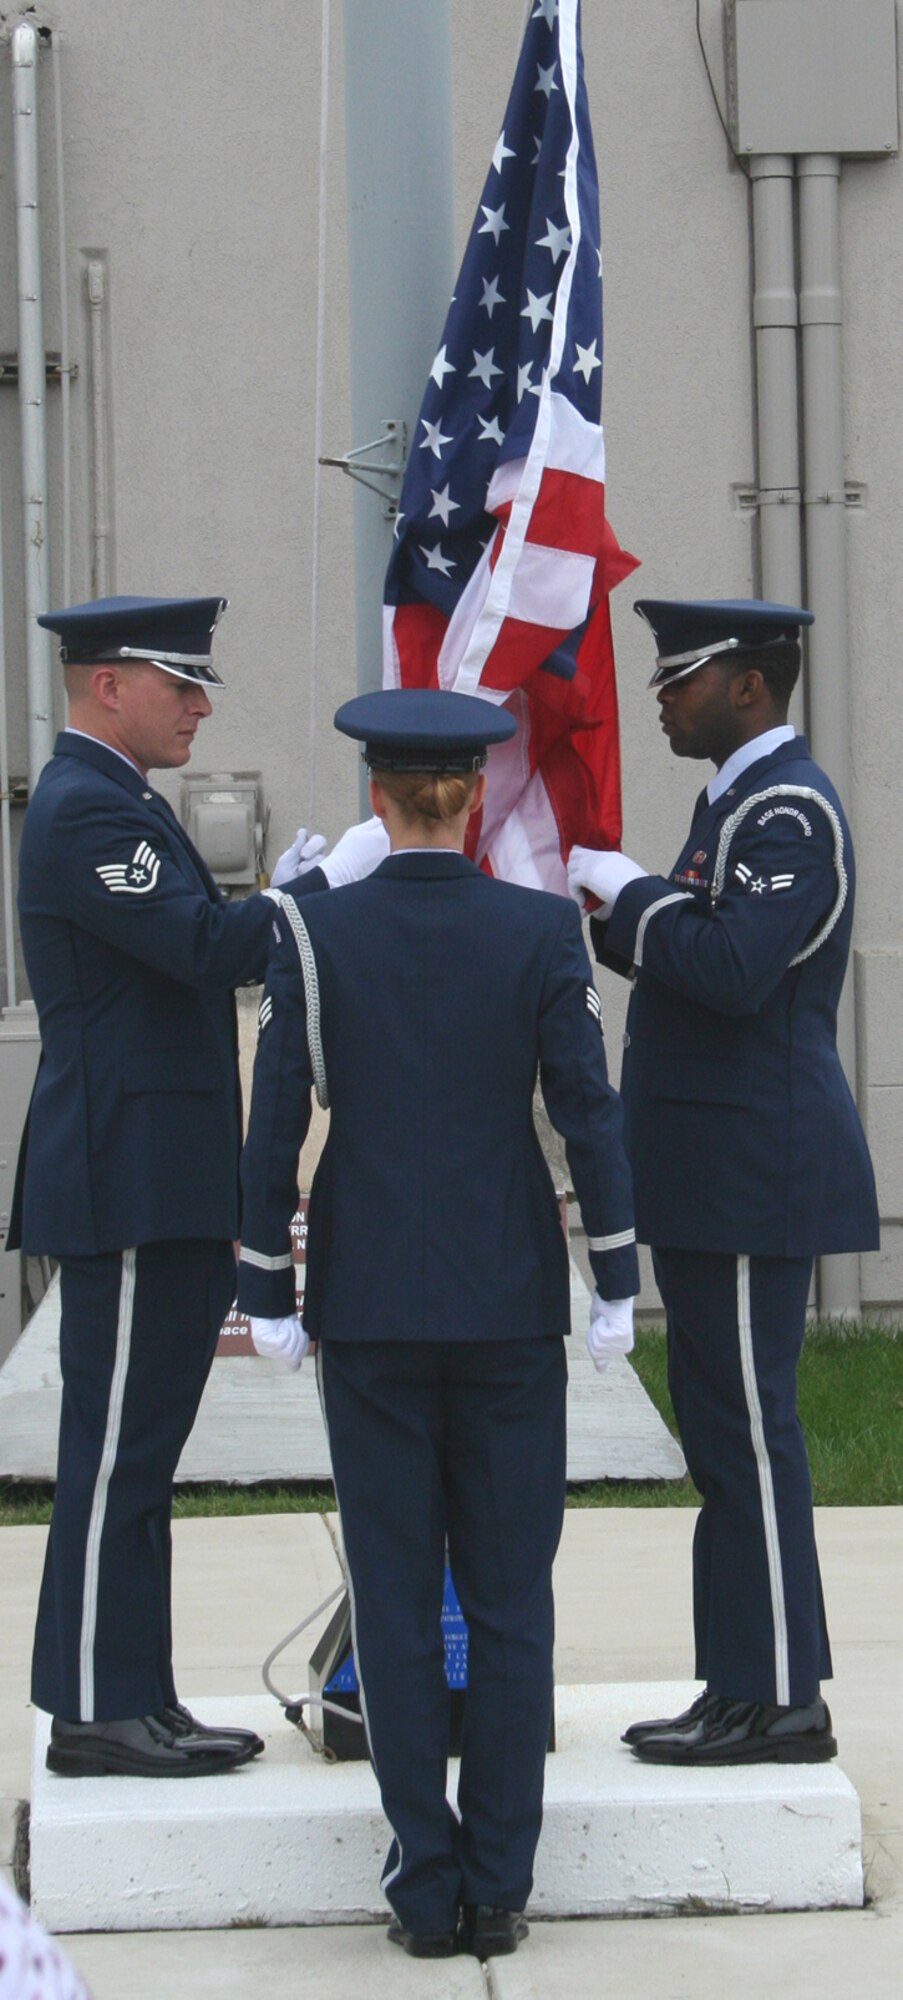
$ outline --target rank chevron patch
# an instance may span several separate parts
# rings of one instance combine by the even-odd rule
[[[603,1024],[601,1003],[594,987],[588,984],[585,990],[586,1004],[588,1010],[598,1022],[601,1031]]]
[[[769,877],[754,877],[751,869],[745,863],[739,862],[735,865],[734,874],[737,879],[750,893],[761,895],[770,887],[772,893],[790,889],[796,876],[791,872],[773,874]]]
[[[147,894],[155,888],[160,868],[160,861],[153,849],[143,840],[137,848],[131,862],[101,865],[96,868],[97,873],[111,893]]]

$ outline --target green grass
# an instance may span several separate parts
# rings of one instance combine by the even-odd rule
[[[808,1331],[799,1372],[799,1406],[808,1444],[816,1505],[903,1505],[903,1327],[821,1322]],[[177,1489],[173,1510],[176,1518],[293,1512],[325,1512],[334,1504],[329,1484],[271,1483],[250,1488],[221,1485],[190,1486]],[[604,1482],[570,1489],[570,1506],[693,1506],[698,1502],[695,1490],[688,1479],[678,1482]],[[632,1359],[640,1379],[671,1429],[676,1430],[667,1390],[665,1342],[660,1329],[642,1329]],[[45,1523],[51,1515],[51,1485],[0,1480],[0,1526]]]
[[[173,1518],[222,1517],[232,1515],[260,1515],[280,1513],[325,1513],[335,1510],[333,1488],[329,1483],[267,1482],[250,1487],[222,1484],[194,1484],[178,1487],[174,1493]],[[0,1480],[0,1526],[46,1524],[50,1520],[53,1492],[52,1483]]]
[[[903,1327],[825,1321],[813,1325],[807,1333],[799,1370],[799,1409],[807,1441],[816,1506],[903,1505]],[[605,1482],[572,1490],[571,1505],[640,1505],[644,1506],[697,1505],[698,1495],[688,1480],[639,1486],[631,1482]],[[658,1330],[641,1330],[632,1359],[638,1375],[672,1432],[677,1433],[668,1395],[665,1340]]]

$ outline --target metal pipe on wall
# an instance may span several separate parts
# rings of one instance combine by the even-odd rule
[[[36,624],[36,615],[49,609],[46,423],[46,369],[43,325],[38,164],[38,32],[32,24],[22,21],[12,35],[13,114],[18,298],[18,375],[20,412],[25,584],[28,762],[29,791],[33,791],[37,779],[53,748],[53,678],[50,634]]]
[[[109,499],[107,384],[107,296],[105,262],[102,257],[90,257],[87,262],[86,285],[89,321],[90,370],[91,497],[90,506],[91,580],[92,596],[103,597],[110,594],[112,569],[111,556],[112,534]]]
[[[791,605],[801,602],[802,578],[798,420],[798,321],[794,229],[794,161],[791,155],[760,155],[751,160],[754,279],[753,312],[755,351],[759,527],[762,596]]]
[[[68,258],[67,251],[61,67],[60,57],[61,35],[54,29],[51,38],[51,55],[54,91],[54,116],[56,147],[56,186],[59,253],[58,261],[59,281],[61,415],[61,479],[62,487],[61,526],[61,600],[65,606],[71,602],[71,368],[68,311]]]
[[[410,440],[454,281],[451,152],[450,36],[448,0],[392,0],[344,0],[347,206],[348,213],[352,423],[355,447],[378,437],[387,418],[405,421]],[[391,547],[391,526],[373,495],[355,485],[354,504],[358,684],[363,691],[379,686],[381,679],[382,588]]]
[[[3,551],[2,519],[0,515],[0,868],[2,875],[4,932],[6,967],[7,1008],[12,1009],[17,1006],[16,950],[12,872],[12,850],[7,715],[7,675],[4,604],[2,585]]]
[[[843,443],[842,308],[839,207],[840,161],[837,155],[811,154],[798,161],[804,460],[804,506],[808,600],[816,618],[809,637],[809,716],[813,753],[829,772],[846,804],[850,806],[851,774],[849,735],[846,532]],[[842,1317],[858,1315],[861,1303],[859,1257],[853,1253],[821,1260],[818,1299],[822,1312]],[[838,1016],[838,1043],[846,1077],[856,1095],[856,1018],[853,980],[846,979]]]
[[[805,485],[804,497],[808,585],[817,620],[811,636],[810,655],[813,689],[812,738],[816,756],[823,759],[843,796],[847,796],[850,772],[848,716],[847,579],[842,400],[842,302],[840,272],[839,196],[840,162],[837,156],[811,155],[799,160],[800,287]]]

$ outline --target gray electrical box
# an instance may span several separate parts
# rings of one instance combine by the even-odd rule
[[[262,839],[261,777],[259,772],[194,774],[183,780],[181,788],[181,818],[190,836],[216,880],[226,887],[256,886]]]
[[[798,154],[881,155],[896,152],[899,143],[895,0],[726,0],[726,50],[729,124],[735,149],[742,154]]]

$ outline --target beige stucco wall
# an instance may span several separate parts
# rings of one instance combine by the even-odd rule
[[[310,752],[320,0],[160,0],[140,9],[116,0],[39,0],[35,16],[62,31],[71,346],[80,371],[73,388],[73,597],[90,595],[87,257],[104,257],[109,291],[113,589],[228,593],[232,604],[217,644],[227,687],[194,752],[195,769],[259,768],[272,810],[271,856],[309,813],[331,837],[357,812],[356,758],[330,729],[333,706],[354,689],[351,487],[335,472],[322,475],[313,757]],[[731,489],[754,478],[748,182],[731,158],[709,94],[688,0],[584,0],[584,49],[602,191],[606,345],[604,397],[611,515],[621,539],[643,559],[638,585],[649,595],[742,594],[757,589],[755,517],[737,512]],[[866,485],[866,507],[849,518],[852,798],[859,867],[860,1100],[874,1138],[887,1228],[883,1258],[865,1259],[865,1292],[875,1302],[903,1301],[903,1057],[902,826],[897,801],[903,392],[899,329],[903,323],[903,164],[897,159],[847,165],[842,189],[847,474]],[[625,847],[648,865],[669,865],[702,774],[669,757],[646,686],[650,650],[626,584],[613,602],[623,725]],[[524,15],[522,0],[451,0],[456,246],[462,247],[502,115]],[[350,438],[344,206],[341,6],[333,0],[329,121],[323,439],[326,450],[347,449]],[[0,393],[0,453],[12,766],[25,766],[17,396]],[[17,348],[9,56],[0,48],[0,353]],[[47,347],[59,347],[51,80],[45,59],[41,79]],[[53,592],[60,593],[59,388],[49,390]],[[615,1069],[624,1002],[617,983],[600,973]],[[702,15],[712,30],[719,10],[708,0]]]

